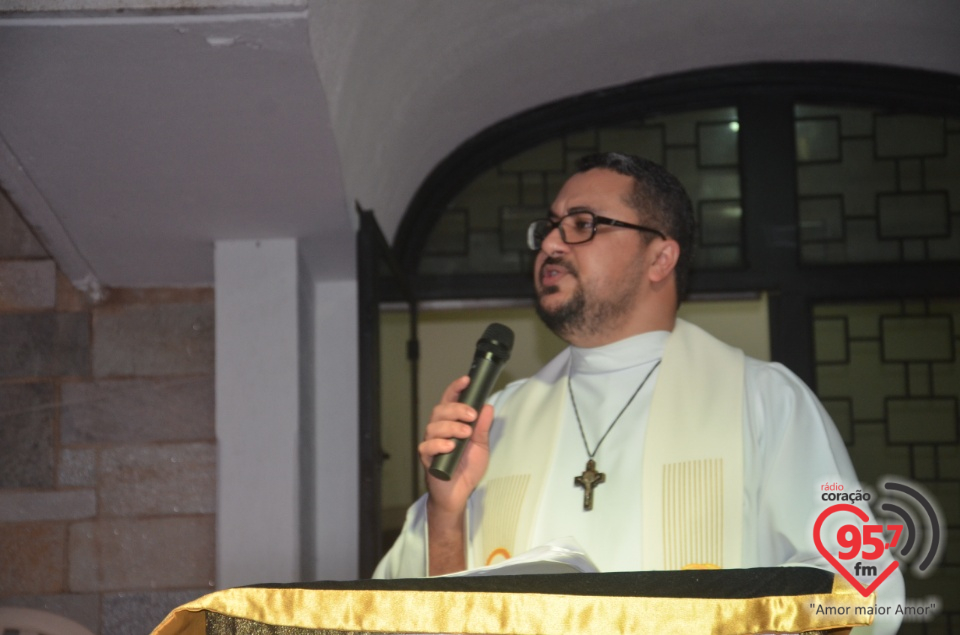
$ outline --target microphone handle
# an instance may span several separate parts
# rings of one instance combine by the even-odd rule
[[[462,392],[458,401],[468,405],[476,411],[478,415],[492,391],[502,369],[505,364],[505,360],[499,360],[490,352],[475,356],[469,373],[470,382],[466,389]],[[449,481],[455,471],[464,450],[469,439],[454,438],[455,447],[450,453],[435,455],[429,469],[429,473],[440,480]],[[468,424],[472,427],[475,425],[475,421]]]

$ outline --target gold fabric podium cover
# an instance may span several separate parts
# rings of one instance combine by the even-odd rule
[[[656,633],[660,635],[839,632],[871,623],[875,596],[863,597],[838,575],[807,567],[589,574],[491,576],[307,583],[234,588],[213,593],[177,608],[153,631],[153,635],[335,635],[342,633],[398,633],[528,635]]]

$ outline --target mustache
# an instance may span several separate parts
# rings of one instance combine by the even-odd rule
[[[563,269],[571,275],[578,278],[578,272],[576,267],[571,263],[559,257],[551,256],[547,256],[544,260],[540,267],[540,272],[542,272],[545,267],[550,265],[559,267]]]
[[[556,256],[548,256],[542,260],[544,261],[540,266],[539,274],[542,276],[544,267],[550,266],[550,265],[561,268],[575,278],[579,278],[580,276],[576,266],[572,263]]]

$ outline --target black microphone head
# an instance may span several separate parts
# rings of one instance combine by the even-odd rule
[[[514,332],[508,327],[499,323],[491,323],[486,329],[477,343],[477,349],[494,354],[505,361],[509,359],[514,342]]]

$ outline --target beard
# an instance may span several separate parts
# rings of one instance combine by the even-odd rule
[[[536,313],[546,327],[566,341],[568,335],[582,330],[586,320],[585,306],[586,302],[582,287],[578,287],[571,298],[563,304],[553,309],[547,309],[543,304],[543,298],[558,291],[558,287],[553,286],[543,288],[538,294],[538,300],[536,304]]]
[[[546,258],[542,264],[540,270],[549,265],[555,265],[564,268],[568,274],[576,280],[578,285],[571,299],[562,305],[553,309],[549,309],[544,306],[543,302],[546,297],[559,292],[559,287],[555,285],[542,286],[537,288],[536,313],[546,327],[564,340],[567,333],[576,332],[582,325],[584,321],[584,311],[586,303],[577,268],[562,259],[550,256]]]
[[[551,295],[559,292],[559,287],[555,285],[543,286],[537,290],[536,313],[543,323],[553,332],[562,339],[569,342],[572,336],[593,336],[607,328],[614,328],[617,324],[631,309],[633,298],[629,292],[617,297],[603,299],[587,296],[576,268],[558,258],[547,258],[542,265],[553,264],[563,266],[566,270],[577,282],[577,286],[570,298],[564,303],[552,308],[544,307],[544,299]]]

